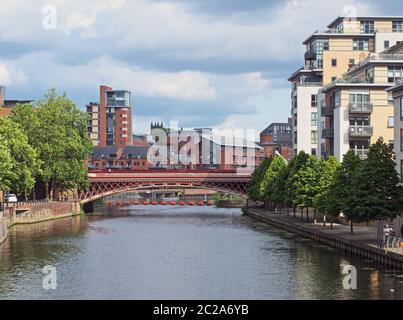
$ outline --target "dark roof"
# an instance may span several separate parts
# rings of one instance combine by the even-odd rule
[[[122,158],[142,159],[147,159],[148,147],[144,146],[126,146],[123,150],[122,154]]]
[[[33,102],[33,100],[4,100],[4,107],[14,107],[18,104],[29,104]]]
[[[292,131],[291,126],[291,124],[287,122],[283,122],[285,123],[272,123],[261,132],[261,134],[271,134],[273,132],[273,128],[274,126],[278,126],[289,127],[289,130],[278,130],[280,133],[280,131],[285,132],[290,132]]]
[[[98,160],[110,158],[110,155],[114,155],[117,154],[118,148],[114,146],[107,146],[105,147],[95,147],[93,151],[92,156],[91,158],[94,160]]]

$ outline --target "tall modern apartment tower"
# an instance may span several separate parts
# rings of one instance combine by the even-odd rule
[[[320,148],[324,142],[322,136],[328,137],[332,135],[331,130],[320,130],[332,127],[325,121],[331,121],[331,117],[322,118],[319,92],[323,87],[335,82],[342,77],[355,65],[360,63],[368,58],[369,54],[382,52],[403,40],[403,17],[361,17],[353,18],[338,17],[328,25],[327,29],[323,31],[317,31],[308,37],[303,43],[307,47],[304,57],[305,65],[292,74],[288,80],[292,82],[292,92],[291,97],[292,103],[293,149],[294,155],[302,150],[310,154],[327,155],[323,153],[331,151],[332,145],[327,148]]]
[[[131,93],[126,90],[113,90],[112,88],[105,86],[100,86],[100,93],[99,116],[100,121],[99,124],[99,136],[100,146],[111,146],[124,147],[132,144],[132,116]]]

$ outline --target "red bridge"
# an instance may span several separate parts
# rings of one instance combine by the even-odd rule
[[[157,171],[129,172],[88,172],[90,185],[87,191],[83,192],[80,196],[80,202],[83,204],[89,203],[101,198],[114,194],[131,191],[141,190],[189,188],[209,189],[221,192],[236,194],[246,198],[247,192],[247,187],[250,181],[250,172],[230,171],[204,171],[161,170]]]

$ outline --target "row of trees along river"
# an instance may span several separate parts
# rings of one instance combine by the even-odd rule
[[[42,100],[29,104],[19,104],[8,118],[0,118],[0,190],[10,190],[25,198],[30,195],[35,198],[34,186],[41,186],[45,191],[46,198],[54,198],[56,189],[61,192],[72,191],[76,192],[87,187],[88,181],[84,160],[88,158],[92,151],[92,145],[87,133],[88,116],[85,112],[78,109],[73,102],[64,95],[58,95],[55,90],[50,90]]]
[[[266,158],[254,172],[248,192],[250,200],[264,203],[266,208],[275,211],[280,211],[286,208],[288,215],[291,208],[295,216],[296,209],[301,209],[301,218],[305,209],[307,220],[309,207],[314,210],[314,215],[321,214],[330,217],[331,223],[342,212],[351,225],[351,232],[353,232],[353,224],[382,219],[393,219],[401,212],[403,203],[402,188],[399,184],[399,176],[395,169],[394,154],[392,148],[381,139],[370,146],[367,159],[362,160],[351,150],[347,152],[341,163],[333,156],[326,160],[315,156],[310,156],[302,151],[288,163],[280,156]]]

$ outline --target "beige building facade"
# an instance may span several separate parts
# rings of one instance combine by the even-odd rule
[[[326,30],[313,33],[302,43],[306,46],[305,65],[287,79],[292,83],[292,97],[293,148],[294,155],[303,150],[308,153],[320,156],[326,156],[334,153],[335,144],[340,157],[350,144],[349,135],[345,133],[345,129],[349,130],[350,111],[342,109],[349,105],[350,94],[357,94],[361,93],[378,107],[371,110],[375,133],[366,140],[372,141],[374,136],[380,134],[385,136],[387,140],[393,141],[393,128],[387,126],[383,127],[384,123],[394,123],[389,116],[393,116],[392,106],[388,102],[388,98],[383,89],[392,84],[387,82],[380,86],[370,88],[365,86],[354,86],[350,88],[348,83],[337,84],[334,88],[330,85],[337,83],[350,70],[366,61],[369,55],[383,52],[403,40],[403,17],[364,17],[350,18],[338,17],[328,25]],[[347,104],[330,117],[322,116],[322,111],[330,113],[330,104],[326,100],[326,95],[332,94],[339,89],[339,94],[334,96],[340,104]],[[387,76],[388,70],[386,65],[378,69],[373,83],[379,84],[378,78]],[[316,121],[310,121],[306,115],[312,114],[316,111]],[[367,123],[364,112],[363,119],[355,122],[354,126],[363,123]],[[332,123],[336,119],[336,124],[344,123],[346,127],[338,128]],[[360,143],[361,149],[365,149],[368,146],[364,143]],[[302,86],[311,88],[311,90],[299,90]],[[316,130],[317,138],[313,140],[313,135]],[[338,141],[334,140],[334,135],[338,135]],[[321,90],[326,87],[326,94]],[[315,147],[313,141],[317,142]]]

